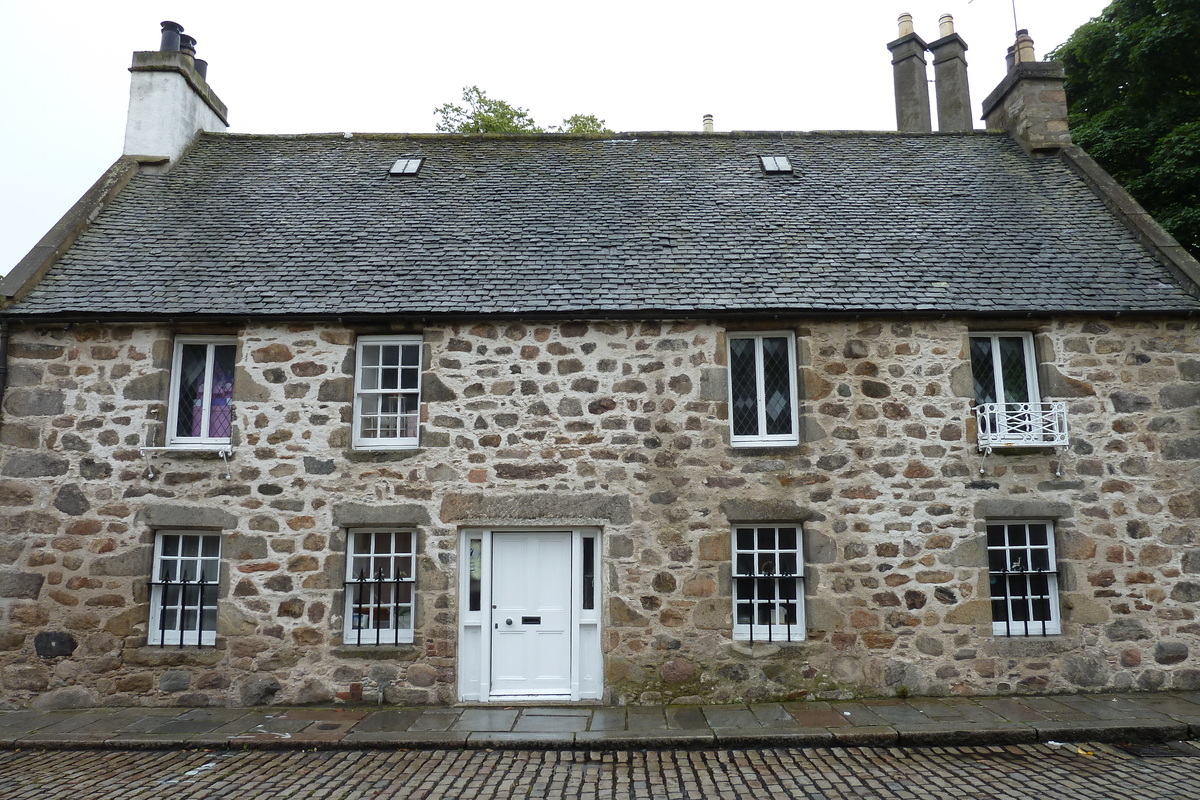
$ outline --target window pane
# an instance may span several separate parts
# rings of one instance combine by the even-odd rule
[[[178,379],[176,403],[176,426],[175,435],[181,437],[197,437],[202,435],[204,407],[204,391],[208,346],[203,344],[182,344],[180,355],[180,374]]]
[[[1001,525],[987,525],[987,547],[1002,547],[1005,543],[1005,528]]]
[[[791,404],[791,380],[788,353],[788,339],[783,337],[769,337],[762,340],[763,354],[763,372],[767,435],[786,435],[792,433]]]
[[[584,537],[582,541],[583,550],[582,555],[582,596],[583,610],[593,610],[595,606],[595,537]]]
[[[752,436],[759,435],[758,422],[758,393],[755,356],[755,339],[730,339],[730,373],[732,406],[731,413],[734,434],[738,436]]]
[[[1024,339],[1020,337],[999,337],[1000,358],[1004,396],[1004,402],[1013,403],[1025,403],[1031,400],[1028,389],[1024,343]]]
[[[405,366],[415,367],[419,366],[419,361],[420,347],[417,345],[403,345],[401,352],[401,364]]]
[[[972,370],[976,400],[980,403],[991,403],[996,402],[996,385],[990,337],[971,337],[970,342],[970,347]]]
[[[772,550],[775,548],[775,530],[771,528],[758,529],[757,536],[757,545],[759,549]]]
[[[747,528],[738,528],[736,531],[736,548],[739,550],[752,550],[754,547],[754,533],[753,529]]]

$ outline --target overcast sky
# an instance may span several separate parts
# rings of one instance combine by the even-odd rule
[[[913,13],[918,34],[928,42],[938,38],[938,16],[953,13],[957,31],[967,43],[972,103],[975,109],[1003,76],[1005,51],[1014,39],[1013,0],[866,0],[835,2],[745,0],[715,3],[692,0],[611,0],[595,3],[531,0],[437,2],[212,0],[200,3],[171,0],[0,0],[0,160],[0,273],[11,268],[122,152],[132,51],[159,49],[159,21],[171,18],[198,40],[198,57],[209,61],[209,83],[229,108],[230,131],[255,133],[368,132],[431,132],[435,126],[434,107],[460,99],[463,86],[477,84],[491,96],[528,109],[541,125],[556,124],[573,113],[596,114],[616,131],[699,130],[704,113],[714,114],[717,130],[895,130],[890,54],[884,45],[896,37],[896,16]],[[1106,0],[1015,0],[1018,25],[1030,30],[1039,59],[1107,5]]]

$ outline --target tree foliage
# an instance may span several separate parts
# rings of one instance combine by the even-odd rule
[[[447,103],[436,109],[434,113],[440,117],[436,127],[437,131],[451,133],[537,133],[612,134],[611,130],[605,127],[605,121],[593,115],[576,114],[564,119],[562,125],[545,128],[537,124],[527,110],[487,96],[477,85],[463,88],[462,105]]]
[[[1200,258],[1200,4],[1195,0],[1115,0],[1098,17],[1084,24],[1051,56],[1064,63],[1072,137],[1105,167],[1191,253]]]

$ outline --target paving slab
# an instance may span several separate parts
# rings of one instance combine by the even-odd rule
[[[767,727],[789,726],[796,722],[780,703],[770,703],[768,704],[753,704],[749,706],[751,712],[762,726]]]
[[[627,726],[626,708],[602,708],[594,710],[589,727],[589,731],[625,731]]]
[[[1039,710],[1032,707],[1026,703],[1024,698],[987,697],[977,700],[980,706],[998,715],[1003,719],[1016,722],[1024,722],[1043,721],[1049,718]]]
[[[1175,694],[1158,694],[1146,693],[1137,696],[1136,700],[1138,704],[1168,716],[1176,717],[1181,716],[1200,716],[1200,703],[1189,701]]]
[[[709,726],[715,730],[720,729],[755,730],[762,728],[761,724],[748,707],[736,706],[703,706],[701,708]]]
[[[499,709],[467,708],[462,711],[460,716],[450,725],[449,730],[484,731],[493,731],[500,732],[513,730],[513,726],[521,712],[514,709]],[[414,730],[421,729],[414,726]]]
[[[628,707],[626,711],[626,726],[629,731],[663,731],[667,730],[667,725],[664,708],[659,707]]]
[[[665,712],[669,729],[675,730],[700,729],[708,727],[708,723],[701,709],[695,706],[681,706],[677,707],[668,707]]]
[[[341,722],[362,720],[372,712],[367,710],[343,708],[305,708],[288,709],[281,717],[291,719],[303,719],[307,720]]]
[[[522,732],[573,733],[587,730],[589,720],[588,716],[575,716],[559,715],[555,716],[529,715],[523,714],[516,722],[513,731]]]
[[[1091,714],[1084,710],[1059,702],[1059,698],[1040,697],[1023,698],[1023,703],[1044,715],[1047,720],[1054,721],[1087,721],[1095,718]]]
[[[519,709],[522,715],[549,716],[590,716],[593,711],[593,707],[560,707],[534,706]]]
[[[900,702],[868,701],[863,705],[891,725],[900,723],[909,724],[925,724],[934,722],[919,710],[905,703]]]
[[[835,704],[834,708],[845,717],[852,726],[886,726],[889,722],[861,702],[845,702]]]
[[[415,732],[449,731],[459,718],[461,712],[448,712],[426,711],[409,726],[409,730]]]
[[[1092,718],[1108,720],[1118,720],[1127,719],[1132,716],[1135,709],[1151,716],[1158,717],[1157,713],[1138,706],[1123,708],[1112,698],[1100,699],[1087,696],[1073,696],[1069,695],[1054,698],[1056,702],[1085,714]]]
[[[406,708],[402,709],[391,709],[371,712],[354,726],[353,731],[363,733],[390,732],[406,731],[424,713],[422,709]]]
[[[827,702],[819,701],[811,703],[788,703],[783,706],[801,728],[809,728],[844,727],[852,724],[846,715],[841,711],[834,708]]]
[[[970,699],[964,698],[940,698],[936,699],[920,698],[915,698],[908,701],[910,706],[924,713],[927,718],[937,721],[958,721],[978,723],[1005,721],[1000,715]]]

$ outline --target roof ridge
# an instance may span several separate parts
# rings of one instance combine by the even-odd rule
[[[413,139],[451,141],[560,141],[568,140],[599,141],[618,141],[636,138],[653,139],[732,139],[765,138],[800,139],[829,138],[858,138],[877,137],[898,139],[905,138],[921,138],[1006,137],[1006,132],[993,130],[978,130],[959,132],[939,132],[921,133],[889,131],[854,130],[764,131],[731,131],[708,133],[696,131],[622,131],[605,134],[555,133],[485,133],[407,132],[327,132],[293,133],[201,132],[202,138],[252,140],[332,140],[341,139],[394,140]]]

